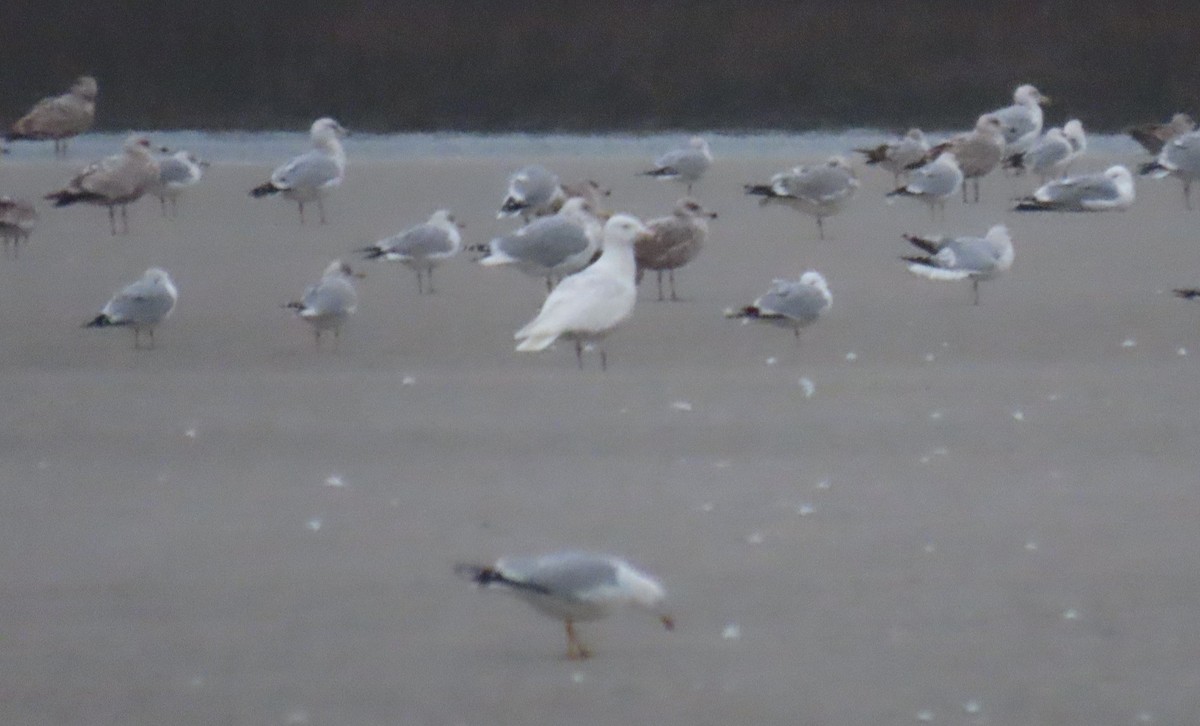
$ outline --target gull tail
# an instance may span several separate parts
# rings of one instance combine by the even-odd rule
[[[678,176],[678,172],[676,169],[669,167],[662,167],[640,172],[640,175],[661,178]]]
[[[549,347],[558,337],[558,333],[538,332],[528,332],[525,328],[515,334],[514,338],[521,341],[515,348],[517,351],[526,352],[541,351]]]
[[[910,263],[907,269],[913,274],[930,280],[953,281],[968,279],[970,275],[969,271],[959,270],[949,270],[938,267],[932,259],[925,257],[902,257],[901,259]]]
[[[1160,178],[1169,174],[1170,170],[1160,164],[1156,160],[1142,164],[1139,168],[1139,174],[1143,176],[1154,176]]]
[[[296,310],[299,314],[303,314],[307,307],[303,302],[296,301],[292,301],[282,305],[283,308],[288,309]]]
[[[745,193],[748,195],[762,196],[768,198],[772,198],[778,196],[771,185],[767,184],[745,184],[743,188]]]
[[[82,327],[89,328],[101,328],[105,327],[122,325],[124,324],[115,321],[105,313],[102,313],[93,319],[85,323]]]
[[[1024,152],[1017,152],[1004,159],[1003,165],[1005,169],[1024,170]]]
[[[751,305],[736,309],[728,309],[724,312],[724,316],[729,319],[764,319],[772,316],[767,314],[759,307],[755,305]]]
[[[486,587],[493,584],[505,585],[514,589],[522,589],[545,594],[549,593],[548,588],[539,585],[517,581],[509,578],[494,567],[484,566],[467,563],[459,563],[454,566],[454,574],[475,583],[481,587]]]
[[[259,198],[280,192],[282,190],[271,182],[267,182],[252,189],[249,193],[253,198]]]
[[[1056,208],[1048,203],[1039,201],[1031,197],[1018,200],[1018,203],[1013,208],[1014,211],[1028,212],[1033,211],[1052,211]]]
[[[63,190],[45,195],[44,199],[53,200],[55,207],[64,207],[78,202],[91,201],[103,201],[105,198],[101,195],[89,192],[75,192],[68,190]]]
[[[508,197],[503,202],[498,213],[498,217],[509,217],[518,215],[527,209],[529,205],[512,197]]]
[[[866,155],[866,165],[872,165],[879,164],[887,159],[887,154],[888,146],[886,144],[873,148],[857,148],[853,150],[856,152]]]
[[[932,254],[937,254],[939,247],[934,241],[914,235],[904,234],[903,238],[911,244],[925,252]],[[901,258],[905,260],[910,258]]]
[[[914,196],[913,192],[909,191],[908,186],[904,186],[896,188],[892,191],[887,193],[885,196],[889,197],[900,196]]]
[[[368,260],[373,260],[378,259],[386,255],[386,251],[378,246],[369,246],[371,247],[361,248],[353,251],[359,254],[363,255],[363,259]]]
[[[1200,298],[1200,289],[1193,288],[1191,289],[1176,289],[1172,290],[1173,294],[1181,298],[1190,300]]]

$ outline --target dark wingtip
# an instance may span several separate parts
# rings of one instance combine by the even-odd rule
[[[375,246],[370,247],[362,248],[353,251],[359,254],[363,255],[363,259],[368,260],[373,260],[385,256],[385,251],[379,247]]]
[[[102,313],[93,319],[84,323],[82,327],[87,328],[98,328],[110,326],[114,324],[112,320],[107,315]]]
[[[1139,175],[1146,175],[1156,171],[1165,169],[1156,160],[1142,164],[1139,168]]]
[[[1048,211],[1050,207],[1033,199],[1024,199],[1019,201],[1013,208],[1013,211],[1025,212],[1036,211]]]
[[[494,581],[503,579],[493,568],[485,566],[476,565],[468,563],[457,563],[454,567],[454,573],[458,576],[471,581],[481,586],[485,586]]]
[[[252,189],[249,193],[251,197],[260,198],[280,191],[273,183],[268,182]]]
[[[744,184],[743,187],[745,193],[749,195],[755,195],[769,197],[775,196],[773,191],[770,185],[760,184]]]
[[[1193,289],[1175,289],[1171,292],[1178,297],[1190,300],[1200,298],[1200,289],[1191,288]]]
[[[761,311],[758,307],[751,305],[735,310],[727,310],[724,317],[731,319],[739,319],[746,318],[755,319],[761,316]]]

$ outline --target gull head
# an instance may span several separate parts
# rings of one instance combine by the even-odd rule
[[[976,130],[992,133],[998,133],[1003,131],[1003,123],[999,117],[990,113],[981,115],[977,120]]]
[[[651,234],[648,228],[637,218],[627,214],[616,214],[607,221],[603,229],[604,249],[613,246],[626,246],[631,247],[640,239],[649,240]]]
[[[75,81],[70,90],[71,94],[89,101],[94,101],[98,93],[98,87],[95,78],[91,76],[81,76]]]
[[[1132,196],[1134,189],[1134,185],[1133,178],[1129,170],[1124,165],[1114,165],[1106,170],[1103,175],[1114,183],[1122,196]]]
[[[347,130],[331,117],[322,117],[313,122],[310,132],[311,137],[315,140],[319,139],[326,140],[337,138],[343,138],[348,134]]]
[[[808,270],[802,274],[799,281],[801,284],[810,286],[820,291],[827,301],[831,302],[831,293],[829,289],[825,278],[820,272],[813,270]]]
[[[127,151],[139,151],[143,153],[148,153],[151,147],[151,143],[148,137],[142,134],[132,134],[124,141],[123,148]]]
[[[711,219],[717,219],[718,213],[707,210],[697,199],[686,197],[677,202],[675,209],[676,215],[684,218],[699,217]]]
[[[910,140],[920,143],[925,143],[926,138],[923,132],[918,128],[912,128],[906,133],[905,137]]]
[[[668,630],[673,630],[675,626],[674,618],[665,607],[666,591],[660,582],[654,578],[622,563],[618,576],[620,587],[624,592],[628,602],[653,614],[663,625]]]
[[[1016,103],[1020,105],[1030,106],[1035,105],[1048,105],[1052,102],[1049,97],[1045,96],[1035,87],[1029,84],[1025,84],[1020,86],[1014,91],[1013,98]]]
[[[1176,113],[1172,118],[1169,125],[1175,131],[1181,134],[1190,132],[1195,129],[1196,124],[1190,115],[1186,113]]]
[[[335,259],[329,263],[322,274],[322,278],[337,277],[352,278],[365,279],[365,273],[355,272],[349,264],[340,259]]]

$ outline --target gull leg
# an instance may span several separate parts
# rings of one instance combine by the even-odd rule
[[[820,215],[816,217],[819,234],[819,240],[825,240],[823,225],[823,219]]]
[[[140,330],[136,327],[133,328],[134,336],[134,349],[136,350],[140,349]]]
[[[324,207],[323,206],[323,199],[319,196],[316,201],[318,207],[320,224],[327,224]]]
[[[580,370],[584,369],[583,362],[582,354],[583,348],[582,343],[578,338],[575,342],[575,350],[577,358],[577,363]]]
[[[298,200],[298,205],[300,221],[301,225],[305,225],[304,210],[304,202]]]
[[[318,329],[314,329],[315,345],[315,349],[319,351],[321,346],[320,344],[321,338],[321,331]]]
[[[435,290],[433,285],[432,274],[433,269],[431,266],[426,272],[426,277],[428,285],[428,294],[434,294]]]
[[[669,270],[668,275],[670,290],[670,299],[673,301],[678,301],[679,299],[676,294],[674,277],[673,270]]]
[[[123,204],[121,206],[121,216],[122,222],[123,234],[128,235],[129,233],[128,214],[128,210],[127,205]]]
[[[421,269],[417,269],[416,273],[418,285],[418,291],[419,295],[424,293],[423,284],[423,277]]]
[[[147,333],[149,340],[149,349],[153,350],[155,347],[154,330],[153,326],[147,329]]]
[[[567,654],[567,658],[571,660],[582,660],[590,657],[591,653],[580,641],[575,632],[572,621],[568,619],[564,622],[568,641]]]
[[[974,203],[978,204],[980,201],[980,180],[978,177],[973,180],[974,194]]]
[[[664,298],[662,285],[663,279],[663,270],[657,270],[657,278],[658,300],[663,302]]]
[[[162,195],[159,195],[160,205],[160,210],[161,216],[166,217],[168,216],[167,210],[166,197]]]
[[[606,352],[602,344],[599,351],[600,354],[601,368],[602,371],[606,371],[607,367],[607,361]]]
[[[110,221],[110,229],[111,235],[115,236],[117,233],[116,228],[115,213],[115,209],[111,204],[108,208],[108,213]]]
[[[552,291],[554,286],[552,276],[547,275],[546,280],[546,285],[548,293]]]
[[[973,297],[973,304],[978,306],[980,301],[979,292],[979,279],[972,279]]]

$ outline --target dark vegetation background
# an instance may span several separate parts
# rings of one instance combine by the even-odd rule
[[[0,5],[0,122],[9,123],[40,97],[63,90],[77,74],[94,73],[100,83],[99,128],[292,128],[325,113],[361,130],[510,130],[801,129],[854,126],[960,127],[979,112],[1006,102],[1017,83],[1030,81],[1057,100],[1052,118],[1079,115],[1093,130],[1114,130],[1134,121],[1165,118],[1178,109],[1196,113],[1200,96],[1200,2],[1141,0],[1135,2],[919,0],[908,2],[805,1],[801,2],[715,2],[603,0],[524,3],[471,0],[365,0],[70,2],[59,0],[1,0]]]

